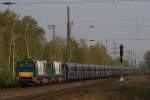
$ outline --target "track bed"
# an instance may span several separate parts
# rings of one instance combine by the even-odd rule
[[[56,97],[56,100],[57,100],[58,96],[63,96],[63,95],[65,96],[66,94],[70,96],[69,97],[75,96],[79,94],[80,96],[80,92],[84,91],[85,89],[86,91],[86,88],[92,87],[96,85],[99,85],[101,82],[108,81],[106,82],[114,80],[114,81],[117,79],[101,79],[99,80],[90,80],[74,82],[64,83],[57,84],[53,84],[45,86],[39,86],[23,88],[18,88],[4,89],[0,90],[0,100],[36,100],[34,99],[38,100],[42,100],[42,99],[44,100],[48,98],[48,100],[54,100]]]

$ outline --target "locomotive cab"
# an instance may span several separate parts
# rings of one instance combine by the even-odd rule
[[[34,78],[36,75],[36,64],[34,60],[30,59],[23,59],[25,60],[18,61],[16,65],[16,79],[19,84],[19,85],[23,86],[21,85],[26,85],[34,83],[35,78]]]

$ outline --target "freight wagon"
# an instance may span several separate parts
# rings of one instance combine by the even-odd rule
[[[71,81],[81,80],[90,79],[96,79],[113,77],[130,74],[130,70],[127,68],[116,66],[97,65],[91,64],[87,64],[69,63],[65,63],[54,61],[48,60],[42,61],[31,59],[23,59],[19,61],[18,61],[16,65],[16,79],[20,86],[33,85],[38,84],[36,85],[44,84],[48,84],[52,82],[56,82]]]

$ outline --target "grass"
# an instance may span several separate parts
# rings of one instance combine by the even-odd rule
[[[125,82],[119,83],[118,81],[106,82],[96,87],[91,88],[93,89],[88,89],[89,92],[85,92],[83,98],[79,100],[150,100],[150,76],[143,77],[139,76],[141,77],[129,77],[129,79],[126,79]]]
[[[12,72],[8,72],[8,70],[2,70],[4,71],[0,71],[0,89],[3,88],[7,88],[16,87],[17,85],[16,81],[14,80],[12,80]]]
[[[146,88],[142,87],[142,88],[137,87],[133,87],[125,85],[125,86],[120,87],[116,87],[106,91],[109,95],[114,96],[143,96],[141,97],[145,96],[149,96],[150,94],[150,88]]]
[[[0,89],[5,88],[10,88],[18,86],[17,85],[16,81],[14,80],[0,80]]]
[[[145,97],[149,98],[150,93],[150,89],[140,89],[128,87],[129,88],[122,87],[124,88],[120,88],[108,90],[102,90],[101,88],[101,90],[97,88],[94,89],[96,90],[92,89],[94,90],[90,90],[89,89],[90,93],[84,93],[84,95],[81,100],[146,100],[143,98],[147,98]],[[148,100],[150,99],[145,99]]]

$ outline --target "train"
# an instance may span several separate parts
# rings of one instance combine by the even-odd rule
[[[20,86],[25,87],[23,86],[34,85],[38,85],[47,84],[55,82],[59,82],[74,81],[81,80],[96,79],[107,78],[121,76],[127,75],[131,74],[131,69],[127,68],[129,67],[111,66],[104,65],[88,64],[70,63],[66,63],[50,60],[37,60],[28,58],[26,59],[22,59],[18,61],[17,61],[15,70],[16,74],[16,80]]]

